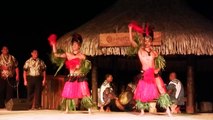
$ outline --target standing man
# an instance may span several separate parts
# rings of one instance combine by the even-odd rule
[[[167,93],[169,94],[172,101],[171,109],[172,113],[178,113],[182,112],[180,110],[180,106],[185,104],[184,101],[184,89],[182,84],[180,80],[177,79],[177,76],[175,72],[171,72],[169,76],[169,79],[170,81],[167,87]]]
[[[26,61],[23,67],[24,72],[23,70],[24,85],[27,86],[27,98],[30,106],[29,107],[33,109],[41,109],[41,100],[42,86],[44,86],[46,82],[46,66],[44,62],[44,61],[39,58],[38,57],[38,52],[35,48],[31,53],[31,57]],[[33,101],[34,99],[34,103],[33,105]],[[34,104],[34,108],[32,108],[33,106]]]
[[[0,108],[4,108],[5,107],[5,103],[9,101],[10,99],[14,97],[14,91],[17,86],[16,82],[19,82],[19,73],[18,62],[14,56],[9,54],[9,51],[7,46],[3,46],[1,51],[0,60]]]

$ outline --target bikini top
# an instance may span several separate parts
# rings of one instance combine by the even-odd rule
[[[73,70],[76,69],[77,65],[79,67],[81,63],[81,59],[77,58],[73,58],[75,59],[68,60],[65,62],[66,68],[69,69]]]

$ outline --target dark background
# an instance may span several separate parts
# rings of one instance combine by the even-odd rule
[[[72,0],[72,1],[44,2],[33,1],[25,2],[21,3],[20,1],[16,2],[9,1],[9,2],[2,1],[0,5],[0,46],[7,45],[9,48],[11,54],[15,56],[18,60],[21,73],[19,77],[22,77],[22,68],[25,61],[30,57],[30,53],[33,48],[38,49],[40,54],[40,58],[44,60],[48,67],[47,72],[48,74],[52,74],[56,71],[56,67],[51,63],[50,58],[51,49],[48,43],[47,38],[51,33],[55,33],[60,37],[68,32],[73,30],[83,24],[92,19],[112,5],[117,0],[80,0],[76,1]],[[195,11],[201,14],[207,18],[213,21],[213,4],[211,0],[196,0],[198,1],[190,0],[186,0],[189,7],[190,7]],[[182,75],[181,78],[186,79],[186,75]],[[100,75],[104,76],[104,72]],[[26,96],[23,92],[22,96]],[[169,74],[165,73],[166,77]],[[111,58],[115,59],[114,57]]]
[[[55,33],[59,37],[74,29],[92,19],[97,15],[100,14],[114,3],[117,1],[115,0],[89,0],[91,1],[77,0],[79,1],[59,2],[54,2],[52,1],[48,3],[40,2],[22,2],[24,3],[16,2],[1,3],[0,8],[0,46],[7,44],[11,54],[15,55],[15,56],[20,62],[21,67],[23,63],[30,55],[30,51],[34,48],[38,49],[40,53],[40,57],[48,61],[49,60],[49,56],[51,49],[48,43],[47,38],[51,33]],[[213,21],[213,5],[211,0],[204,0],[200,1],[186,0],[189,6],[195,11],[200,13],[209,19]]]
[[[86,2],[82,0],[77,1],[61,2],[51,2],[47,4],[37,2],[33,3],[7,3],[1,4],[2,8],[1,7],[0,32],[0,46],[4,45],[8,45],[11,54],[13,54],[18,60],[21,68],[23,63],[30,55],[31,50],[35,48],[39,50],[40,56],[43,59],[49,64],[49,54],[51,53],[51,49],[48,43],[47,38],[51,33],[55,33],[60,37],[64,34],[74,29],[88,21],[93,18],[102,11],[106,9],[109,5],[113,3],[114,0],[105,0],[101,2],[96,0],[97,1],[92,1]],[[52,73],[51,69],[48,69],[48,73]]]

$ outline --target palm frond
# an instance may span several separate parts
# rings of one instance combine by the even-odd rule
[[[160,107],[165,108],[169,107],[172,103],[169,95],[168,94],[165,94],[161,95],[157,102],[160,106]]]
[[[128,47],[127,50],[127,55],[130,56],[135,56],[137,53],[140,47],[140,38],[137,32],[133,39],[136,43],[137,45],[137,47]]]
[[[64,58],[55,57],[53,52],[52,54],[51,52],[51,58],[50,58],[52,63],[56,65],[57,67],[58,65],[58,68],[54,75],[54,78],[63,66],[66,59]],[[57,54],[61,54],[65,53],[64,50],[60,49],[58,49],[57,52]]]
[[[155,67],[156,69],[160,68],[160,69],[164,70],[166,66],[166,62],[163,56],[159,55],[157,56],[159,57],[155,58]]]
[[[86,75],[91,69],[92,65],[91,66],[91,61],[87,60],[85,60],[81,62],[80,70],[81,72],[82,73]]]
[[[146,102],[144,103],[138,100],[136,102],[136,109],[141,110],[141,109],[146,110],[148,110],[150,108],[149,103]]]
[[[97,106],[96,105],[92,100],[92,98],[90,97],[86,97],[82,98],[81,102],[81,106],[82,106],[88,109],[89,108]]]

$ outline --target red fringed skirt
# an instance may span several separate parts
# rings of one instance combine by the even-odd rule
[[[158,98],[159,97],[159,93],[156,83],[154,75],[154,70],[155,69],[151,68],[144,71],[143,76],[144,77],[140,79],[137,85],[136,89],[134,93],[134,99],[137,100],[141,101],[142,102],[148,102]]]
[[[90,96],[90,91],[88,85],[87,79],[86,77],[72,76],[71,76],[65,84],[62,92],[62,97],[65,98],[71,99],[76,98],[82,98],[86,96]]]

